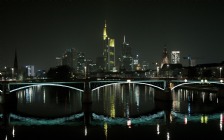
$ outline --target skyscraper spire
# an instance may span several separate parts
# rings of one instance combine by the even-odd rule
[[[107,36],[107,32],[106,28],[107,26],[106,25],[106,21],[105,19],[105,24],[103,32],[103,40],[106,40]]]

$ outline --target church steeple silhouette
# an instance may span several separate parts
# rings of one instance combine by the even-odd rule
[[[14,67],[14,73],[16,77],[18,73],[18,63],[17,54],[17,50],[15,49],[14,63],[13,69]]]

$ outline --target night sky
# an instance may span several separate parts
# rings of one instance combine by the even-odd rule
[[[75,48],[79,51],[85,53],[88,58],[92,58],[94,62],[97,56],[101,55],[103,46],[102,37],[104,24],[106,19],[108,29],[107,32],[109,37],[115,39],[117,56],[119,55],[124,34],[126,36],[126,40],[132,48],[133,55],[138,54],[141,60],[148,61],[152,69],[154,62],[161,62],[163,48],[166,47],[169,53],[173,50],[177,50],[181,52],[181,58],[185,56],[190,56],[196,59],[198,64],[207,63],[219,63],[224,61],[224,3],[220,0],[150,0],[13,0],[0,0],[0,69],[4,66],[13,66],[15,49],[17,49],[18,60],[19,66],[31,65],[35,65],[35,69],[46,69],[56,66],[56,57],[61,57],[66,48]],[[182,64],[187,66],[187,60],[181,59]]]

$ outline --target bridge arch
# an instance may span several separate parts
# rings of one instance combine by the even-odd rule
[[[93,91],[99,89],[103,87],[105,87],[118,84],[132,84],[145,85],[156,88],[161,90],[165,90],[165,87],[163,88],[159,86],[152,84],[146,82],[148,81],[118,81],[114,82],[108,83],[92,88],[91,90]]]
[[[220,85],[224,85],[223,81],[210,81],[204,80],[198,81],[188,80],[190,81],[186,80],[179,80],[177,81],[176,79],[175,81],[171,81],[171,85],[172,84],[174,85],[170,86],[170,89],[173,90],[178,87],[182,86],[183,85],[198,84],[203,84],[201,85],[206,84],[211,84],[215,85],[213,84]]]
[[[83,92],[84,90],[71,86],[60,84],[62,83],[28,83],[28,85],[23,84],[26,86],[19,87],[8,91],[11,92],[9,93],[23,89],[30,88],[30,87],[43,86],[51,86],[64,87],[76,90]]]

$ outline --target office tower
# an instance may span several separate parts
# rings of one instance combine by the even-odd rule
[[[86,61],[85,54],[82,52],[78,52],[77,55],[77,65],[76,72],[82,74],[84,74],[86,70],[85,68],[86,66]]]
[[[71,67],[71,68],[75,69],[77,67],[76,63],[77,65],[77,53],[76,49],[72,48],[68,49],[66,49],[66,50],[62,57],[62,65],[66,65]]]
[[[142,64],[142,70],[149,70],[149,63],[147,61],[143,61]]]
[[[139,55],[136,55],[133,60],[133,64],[134,70],[139,70],[137,71],[141,70],[141,68],[139,59]]]
[[[176,64],[180,63],[180,51],[172,51],[171,54],[171,62],[172,64]]]
[[[121,64],[120,69],[122,69],[126,71],[133,71],[133,59],[130,45],[127,43],[126,42],[125,37],[124,35],[124,40],[122,45],[121,54],[122,55],[121,60]]]
[[[56,66],[61,66],[62,64],[62,57],[56,57]]]
[[[34,77],[35,76],[34,65],[27,65],[26,68],[26,76],[30,77]]]
[[[164,64],[169,64],[169,60],[167,48],[164,48],[163,50],[162,57],[161,68],[162,68]]]
[[[111,38],[108,37],[107,32],[107,26],[105,21],[105,24],[103,32],[103,40],[104,44],[102,45],[104,45],[103,52],[104,66],[104,70],[107,71],[114,71],[115,67],[115,40]]]

